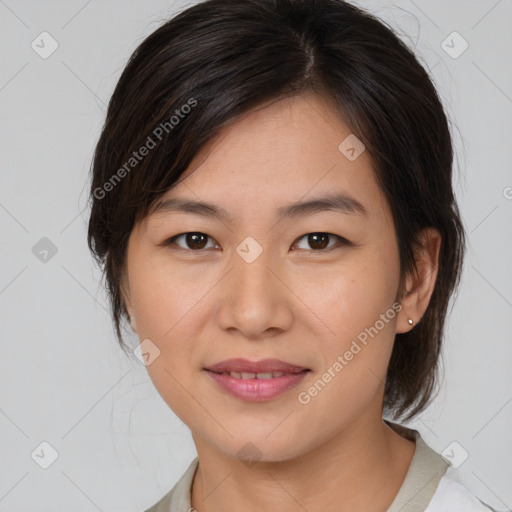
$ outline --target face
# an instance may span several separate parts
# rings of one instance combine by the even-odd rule
[[[381,416],[383,386],[399,318],[396,300],[400,274],[398,245],[389,207],[374,177],[370,157],[350,140],[338,146],[352,133],[325,100],[311,94],[271,103],[252,111],[222,132],[212,145],[198,155],[179,183],[159,199],[209,203],[213,208],[180,208],[169,204],[136,225],[129,239],[127,258],[126,303],[139,338],[159,354],[146,368],[162,398],[201,442],[220,453],[236,457],[252,442],[263,460],[278,461],[300,456],[334,438],[350,426]],[[244,385],[242,375],[215,377],[206,369],[232,358],[242,358],[254,363],[271,357],[309,371],[263,379],[249,379]],[[291,205],[319,200],[339,195],[338,208],[296,207],[281,215]]]

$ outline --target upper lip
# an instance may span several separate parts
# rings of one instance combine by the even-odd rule
[[[265,373],[275,372],[292,373],[297,373],[308,369],[276,359],[265,359],[258,361],[252,361],[241,358],[233,358],[211,365],[210,365],[204,369],[218,373],[227,372]]]

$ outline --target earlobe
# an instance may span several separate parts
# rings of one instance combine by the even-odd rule
[[[439,256],[441,244],[441,236],[438,230],[434,228],[427,228],[420,234],[420,241],[421,245],[415,251],[416,271],[407,276],[405,285],[407,291],[401,301],[402,309],[397,320],[396,332],[401,333],[409,331],[420,321],[427,308],[434,289],[437,276]]]
[[[412,330],[414,326],[420,318],[414,316],[408,312],[408,307],[406,304],[405,300],[401,302],[402,308],[397,318],[396,333],[403,333]]]

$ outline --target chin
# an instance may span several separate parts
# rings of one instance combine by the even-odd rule
[[[258,432],[245,431],[237,435],[233,435],[233,439],[227,435],[223,442],[217,439],[206,441],[212,446],[227,457],[233,458],[239,460],[248,467],[252,467],[256,463],[263,463],[284,462],[292,460],[304,454],[308,451],[308,447],[299,444],[304,440],[303,436],[293,437],[283,429],[280,436],[276,431],[268,435],[268,432],[263,433],[259,430]]]

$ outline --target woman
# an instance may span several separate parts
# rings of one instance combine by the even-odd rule
[[[411,51],[380,20],[342,0],[208,0],[188,8],[155,31],[136,49],[115,88],[93,162],[88,243],[107,278],[116,333],[123,348],[121,322],[128,320],[141,341],[139,352],[160,395],[191,430],[198,454],[176,486],[147,512],[255,510],[473,512],[491,510],[457,481],[457,471],[425,444],[418,432],[395,422],[412,418],[425,409],[433,397],[447,306],[460,278],[464,248],[464,234],[452,188],[452,144],[446,115],[432,82]]]

